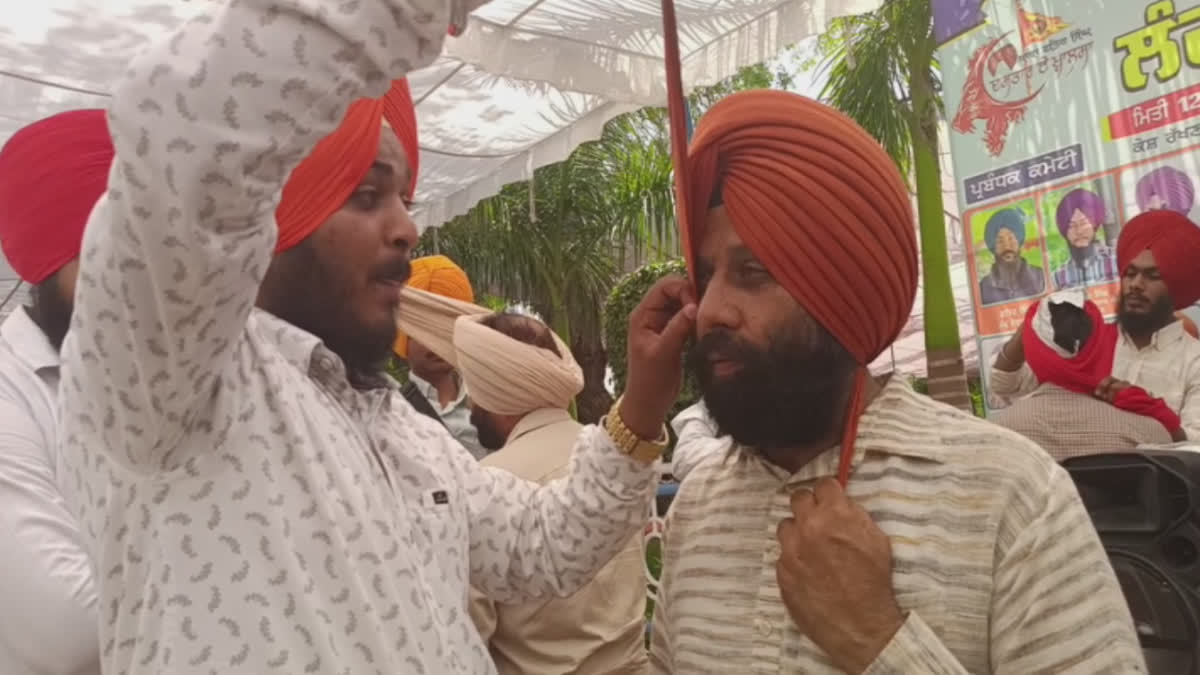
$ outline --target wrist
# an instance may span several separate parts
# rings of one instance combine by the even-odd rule
[[[665,422],[666,413],[657,412],[655,407],[641,402],[635,397],[628,396],[628,391],[619,401],[618,412],[622,421],[629,430],[640,439],[646,441],[653,441],[659,438],[661,431]]]
[[[889,611],[865,631],[851,637],[848,648],[835,665],[847,673],[858,675],[867,671],[885,650],[902,628],[907,616],[896,606],[893,611]]]

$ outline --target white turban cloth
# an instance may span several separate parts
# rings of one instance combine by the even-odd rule
[[[489,309],[406,286],[403,290],[397,322],[400,330],[454,366],[460,374],[472,402],[490,412],[501,415],[522,415],[541,408],[565,409],[583,388],[584,380],[581,368],[574,359],[569,348],[557,335],[550,331],[561,356],[555,355],[552,351],[514,339],[479,322],[494,313]]]

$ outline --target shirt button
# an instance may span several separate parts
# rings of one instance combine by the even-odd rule
[[[759,633],[764,637],[768,637],[772,632],[772,625],[768,620],[760,618],[756,620],[756,627]]]

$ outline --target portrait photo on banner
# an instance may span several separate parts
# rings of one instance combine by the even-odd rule
[[[1194,153],[1185,153],[1153,163],[1124,168],[1119,175],[1123,221],[1127,221],[1135,216],[1150,210],[1167,209],[1180,213],[1195,221],[1200,217],[1200,211],[1197,207],[1197,193],[1199,170]]]
[[[999,304],[1041,295],[1046,289],[1045,269],[1046,265],[1042,239],[1037,222],[1035,200],[1032,197],[999,207],[979,211],[970,216],[971,240],[979,303],[984,306]]]
[[[1039,199],[1042,221],[1045,225],[1045,249],[1053,290],[1091,286],[1111,282],[1119,276],[1115,258],[1116,244],[1120,228],[1120,217],[1113,178],[1107,176],[1081,182],[1044,193]]]

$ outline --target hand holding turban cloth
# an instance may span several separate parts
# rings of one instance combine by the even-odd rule
[[[503,415],[519,415],[543,408],[565,409],[584,386],[583,375],[569,348],[558,336],[551,333],[561,355],[510,337],[481,323],[492,311],[464,301],[418,289],[410,284],[402,292],[398,322],[400,330],[412,336],[459,371],[472,401],[488,411]]]
[[[414,259],[411,263],[411,274],[407,286],[460,301],[474,307],[474,295],[469,279],[463,270],[445,255],[435,255]],[[393,349],[402,358],[408,358],[408,332],[401,328]],[[418,336],[417,341],[433,350],[432,346]],[[434,349],[434,353],[445,359],[444,355]],[[484,313],[489,310],[480,308]]]
[[[87,109],[61,113],[26,126],[11,137],[0,151],[0,248],[20,278],[30,284],[40,284],[80,254],[84,229],[93,207],[106,190],[114,149],[103,109]]]
[[[276,214],[279,230],[276,251],[281,252],[292,248],[310,235],[347,201],[378,156],[380,134],[385,120],[398,138],[404,150],[411,174],[408,192],[410,198],[415,190],[419,163],[419,150],[415,112],[407,80],[396,80],[382,99],[362,99],[351,104],[341,125],[317,144],[313,150],[293,171],[284,186]]]
[[[1185,216],[1170,210],[1152,210],[1132,218],[1120,231],[1117,248],[1117,259],[1119,271],[1123,274],[1134,258],[1146,250],[1150,250],[1160,273],[1167,287],[1176,311],[1194,305],[1200,297],[1200,228]]]
[[[1057,293],[1031,305],[1025,317],[1022,342],[1027,363],[1037,379],[1082,394],[1091,395],[1105,378],[1111,375],[1119,332],[1115,325],[1105,323],[1099,308],[1085,296],[1084,291],[1076,289]],[[1068,303],[1082,309],[1087,315],[1093,327],[1092,334],[1082,346],[1068,351],[1054,341],[1054,329],[1051,322],[1050,304]],[[1130,386],[1118,392],[1112,404],[1119,409],[1154,418],[1172,433],[1181,428],[1181,418],[1161,399],[1151,397],[1143,388]]]
[[[846,116],[816,101],[783,91],[758,90],[737,93],[717,103],[700,121],[689,150],[682,240],[690,272],[695,275],[694,245],[702,236],[710,199],[718,186],[734,228],[749,249],[801,306],[839,341],[859,363],[843,438],[839,478],[844,485],[848,477],[868,365],[896,339],[911,314],[918,278],[916,233],[909,193],[895,165],[878,143]]]

